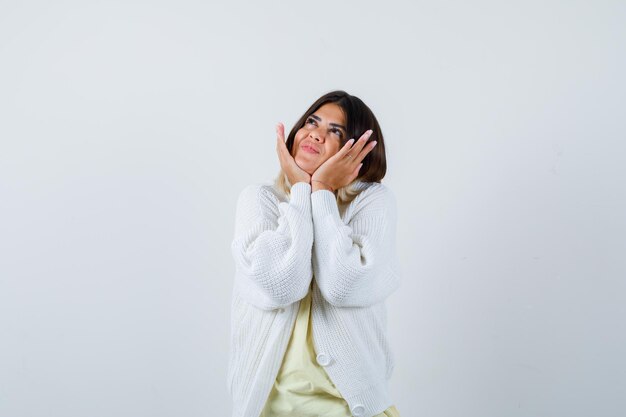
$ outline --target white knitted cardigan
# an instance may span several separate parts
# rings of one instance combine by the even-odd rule
[[[359,417],[370,417],[393,405],[388,389],[388,380],[392,373],[394,360],[387,340],[385,299],[400,285],[400,271],[395,249],[396,207],[394,194],[384,184],[357,181],[354,185],[362,191],[340,214],[334,193],[326,190],[312,191],[310,183],[300,182],[292,185],[289,198],[269,184],[256,184],[245,187],[238,197],[236,212],[235,234],[231,247],[236,269],[232,298],[230,354],[228,368],[228,387],[233,403],[233,417],[258,417],[267,399],[280,367],[295,322],[300,301],[307,294],[312,278],[312,333],[317,359],[347,402],[353,415]]]

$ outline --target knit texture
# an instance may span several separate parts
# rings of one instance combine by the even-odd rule
[[[234,239],[230,248],[236,265],[231,308],[231,345],[228,369],[228,386],[233,402],[233,417],[258,417],[268,396],[281,364],[293,327],[301,299],[305,297],[314,275],[312,290],[312,328],[315,351],[324,358],[322,365],[356,417],[370,417],[382,412],[393,404],[386,386],[393,370],[393,356],[387,340],[385,299],[400,285],[400,273],[395,247],[396,209],[395,199],[390,189],[380,183],[357,182],[355,186],[362,191],[345,209],[340,211],[333,193],[324,189],[311,193],[310,183],[298,182],[292,186],[289,198],[269,184],[251,184],[241,192],[237,201]]]

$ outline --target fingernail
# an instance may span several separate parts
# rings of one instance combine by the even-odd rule
[[[377,143],[377,141],[373,141],[372,144],[373,144],[372,147],[375,147]]]
[[[348,143],[353,143],[354,141],[353,137],[352,139],[349,140]]]
[[[373,130],[371,129],[366,132],[366,133],[369,137],[373,132]]]

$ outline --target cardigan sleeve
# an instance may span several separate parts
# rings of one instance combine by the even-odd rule
[[[335,195],[327,190],[318,190],[311,194],[314,235],[313,264],[315,279],[323,296],[329,303],[338,307],[362,307],[372,305],[382,301],[400,285],[400,270],[395,250],[396,220],[396,202],[391,190],[379,183],[375,183],[367,189],[361,192],[353,201],[352,213],[354,214],[347,223],[341,219]]]
[[[280,200],[266,185],[248,185],[240,194],[237,201],[234,238],[231,245],[231,250],[235,263],[235,284],[241,292],[243,298],[262,309],[272,309],[286,306],[304,297],[308,290],[312,276],[311,254],[313,237],[310,194],[312,185],[300,181],[292,186],[290,200],[286,202]]]

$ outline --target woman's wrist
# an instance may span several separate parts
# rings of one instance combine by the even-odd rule
[[[335,191],[331,186],[324,182],[317,180],[311,179],[312,185],[312,190],[314,191],[323,190],[327,190],[333,192]]]

